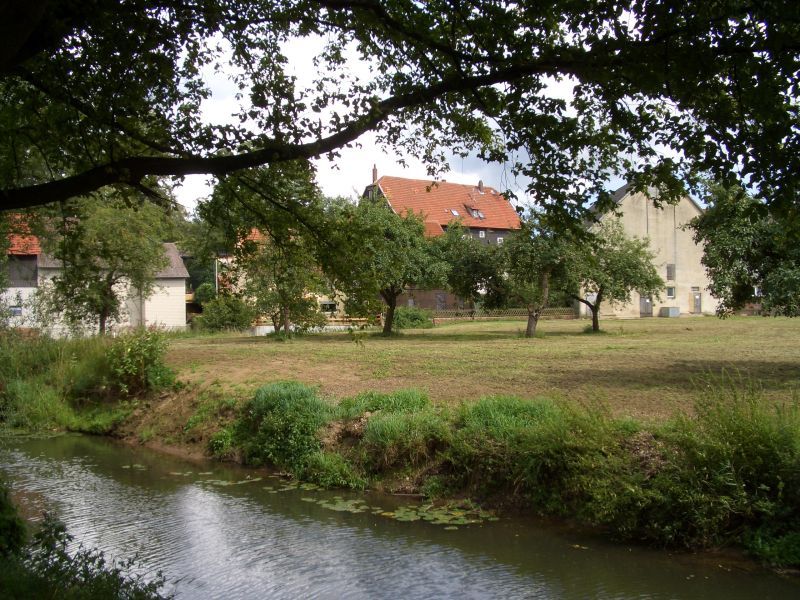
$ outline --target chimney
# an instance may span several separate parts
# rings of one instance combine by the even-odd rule
[[[374,163],[372,171],[372,182],[373,184],[377,182],[378,177],[378,173],[376,165]]]
[[[478,189],[480,193],[483,193],[484,191],[484,185],[482,180],[479,180],[478,185]]]

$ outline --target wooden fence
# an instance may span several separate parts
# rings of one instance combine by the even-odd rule
[[[483,310],[485,309],[464,309],[438,310],[432,311],[432,318],[434,325],[440,322],[459,320],[491,320],[514,319],[527,319],[527,310],[522,308],[511,309]],[[576,310],[570,307],[555,307],[544,309],[541,319],[573,319],[577,318]]]

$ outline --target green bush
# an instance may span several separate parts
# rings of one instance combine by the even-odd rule
[[[254,309],[245,301],[238,297],[230,295],[220,295],[206,303],[203,307],[203,313],[194,319],[193,323],[201,329],[208,331],[241,330],[250,327],[256,315]]]
[[[336,413],[339,418],[352,419],[360,416],[367,412],[373,412],[382,411],[394,413],[399,412],[413,412],[423,410],[431,406],[430,400],[425,393],[415,390],[400,390],[390,393],[364,392],[353,397],[343,399],[337,406]]]
[[[242,449],[245,462],[252,465],[270,464],[296,472],[302,472],[307,457],[320,449],[321,445],[317,435],[317,430],[332,418],[332,408],[318,397],[315,389],[296,382],[280,382],[267,385],[256,391],[254,398],[243,407],[242,415],[238,422],[235,437]]]
[[[215,286],[211,283],[206,282],[198,286],[194,293],[194,301],[202,305],[204,305],[217,297]]]
[[[433,311],[412,307],[398,307],[395,311],[393,325],[395,329],[416,329],[431,328],[435,326],[432,320]]]
[[[19,553],[25,542],[26,534],[24,524],[10,498],[9,491],[6,482],[0,478],[0,559]]]
[[[208,449],[211,455],[217,459],[227,459],[232,457],[234,453],[234,436],[233,431],[229,428],[224,428],[214,433],[209,440],[208,445]]]
[[[339,488],[364,489],[366,482],[364,478],[359,475],[351,464],[341,455],[334,453],[319,451],[308,455],[302,470],[302,478],[326,488]]]
[[[128,333],[122,334],[114,339],[108,351],[108,357],[113,378],[112,385],[125,395],[134,395],[171,386],[174,382],[174,373],[163,363],[167,345],[164,335],[155,330],[140,328]]]
[[[435,454],[436,450],[448,444],[451,436],[450,424],[437,412],[430,409],[418,412],[378,413],[368,420],[364,430],[362,446],[366,451],[370,463],[374,469],[381,470],[394,467],[417,466],[429,459]]]

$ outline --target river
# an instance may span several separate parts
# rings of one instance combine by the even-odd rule
[[[31,516],[46,509],[55,512],[78,542],[121,558],[135,556],[144,573],[162,570],[167,580],[166,591],[185,599],[220,598],[415,598],[668,599],[771,599],[800,597],[800,581],[758,569],[743,568],[736,561],[710,556],[690,556],[608,543],[565,528],[554,529],[532,519],[503,519],[447,528],[424,521],[401,522],[387,516],[409,500],[372,494],[352,494],[299,488],[277,478],[226,465],[188,462],[144,449],[127,447],[108,439],[69,435],[43,439],[12,438],[0,441],[0,467],[11,481],[13,493]],[[348,512],[346,506],[367,507],[363,512]]]

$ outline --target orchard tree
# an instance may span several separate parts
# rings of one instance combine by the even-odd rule
[[[381,143],[423,159],[434,173],[445,167],[446,156],[472,152],[531,179],[528,191],[551,215],[577,227],[588,200],[597,198],[602,209],[612,204],[608,181],[618,175],[641,191],[654,184],[665,198],[677,199],[701,172],[729,181],[740,175],[764,198],[776,219],[796,214],[800,152],[797,74],[800,69],[800,3],[790,0],[768,2],[636,0],[532,3],[494,0],[409,2],[405,0],[199,0],[189,3],[170,0],[31,0],[3,3],[0,12],[0,209],[20,208],[67,199],[109,186],[154,192],[154,179],[200,173],[221,177],[244,169],[331,154],[372,130]],[[228,73],[241,101],[230,123],[208,123],[202,116],[203,101],[213,94],[207,73]],[[299,42],[307,49],[317,47],[314,81],[306,83],[294,76],[288,50]]]
[[[332,212],[336,214],[331,226],[335,229],[335,251],[324,260],[333,281],[333,286],[344,294],[349,313],[369,316],[379,312],[381,299],[386,307],[383,328],[384,336],[392,332],[398,297],[409,287],[435,287],[444,283],[447,267],[434,250],[433,243],[424,237],[424,224],[413,214],[398,216],[386,205],[363,201],[357,206],[340,203],[334,206]]]
[[[502,288],[502,247],[483,243],[470,235],[468,230],[456,222],[447,226],[446,234],[435,239],[435,245],[442,260],[448,265],[446,281],[447,288],[455,295],[472,303],[493,306],[501,304],[502,300],[495,297]]]
[[[562,287],[566,278],[569,244],[565,237],[544,226],[536,215],[532,215],[527,221],[523,221],[522,228],[507,237],[502,247],[502,265],[503,273],[501,287],[496,293],[495,297],[513,305],[522,306],[527,310],[527,321],[525,337],[530,338],[535,336],[536,328],[543,311],[548,305],[552,289]]]
[[[633,290],[644,296],[658,295],[664,288],[664,282],[658,274],[654,264],[655,255],[651,250],[647,239],[627,236],[620,222],[615,219],[606,219],[586,236],[582,236],[571,248],[568,270],[569,284],[568,290],[577,288],[581,292],[569,294],[572,298],[586,305],[592,313],[592,331],[599,332],[599,312],[602,302],[626,304],[630,301]]]
[[[88,198],[69,203],[60,219],[50,222],[44,226],[56,225],[42,239],[45,248],[61,265],[61,269],[39,292],[39,305],[46,314],[61,316],[72,327],[82,327],[88,323],[94,323],[103,335],[112,321],[120,319],[123,303],[128,293],[134,292],[144,300],[154,292],[156,274],[169,264],[162,240],[166,218],[164,211],[152,203],[144,202],[137,206],[131,206],[118,200]]]
[[[719,301],[717,311],[720,316],[725,316],[751,302],[760,302],[764,311],[775,315],[800,316],[800,230],[787,221],[770,214],[765,203],[752,197],[738,186],[730,187],[713,184],[708,187],[706,196],[707,210],[692,223],[696,243],[705,245],[703,263],[711,280],[710,291]]]

